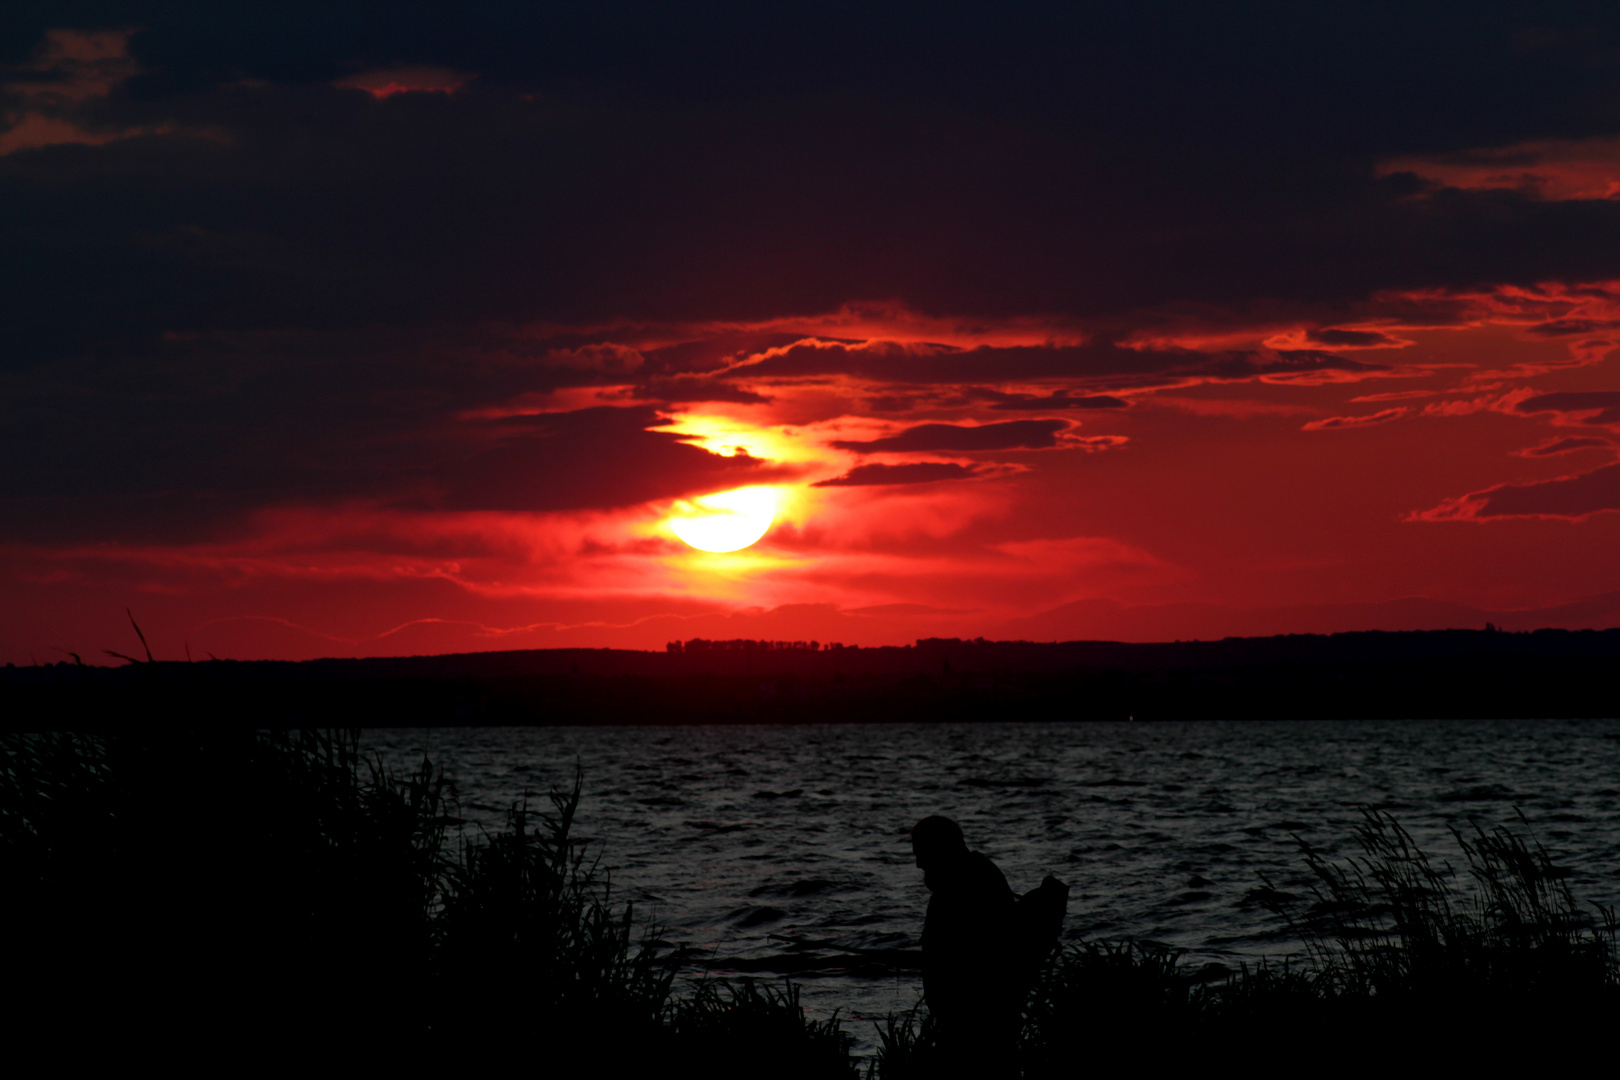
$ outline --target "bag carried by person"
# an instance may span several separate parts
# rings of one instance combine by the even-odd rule
[[[1017,899],[1013,914],[1014,944],[1018,961],[1019,973],[1026,988],[1033,983],[1058,941],[1069,895],[1069,886],[1048,874],[1039,886]]]

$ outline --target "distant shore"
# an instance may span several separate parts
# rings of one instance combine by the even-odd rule
[[[1620,715],[1620,686],[1611,677],[1620,659],[1620,629],[1513,633],[1490,629],[1302,635],[1146,644],[1086,641],[1043,643],[928,638],[904,647],[855,648],[811,642],[679,641],[660,652],[604,649],[537,650],[412,657],[270,661],[133,662],[115,668],[72,663],[0,668],[0,697],[11,726],[96,726],[107,710],[162,709],[176,697],[218,699],[221,719],[260,725],[414,726],[1051,720],[1576,718]]]

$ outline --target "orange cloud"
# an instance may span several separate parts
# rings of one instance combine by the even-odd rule
[[[1398,419],[1407,414],[1409,410],[1403,407],[1397,407],[1370,414],[1355,416],[1337,416],[1309,422],[1303,425],[1301,430],[1313,431],[1361,428],[1383,424]]]
[[[1620,199],[1620,137],[1602,136],[1579,140],[1539,140],[1436,156],[1415,156],[1392,158],[1380,163],[1377,172],[1382,176],[1409,172],[1437,184],[1468,190],[1509,190],[1548,201]]]
[[[1620,511],[1620,464],[1612,464],[1590,472],[1523,484],[1503,484],[1448,500],[1429,510],[1410,515],[1406,520],[1428,522],[1461,521],[1481,522],[1505,518],[1538,518],[1580,522],[1603,512]]]
[[[1240,578],[1280,599],[1353,562],[1349,554],[1297,556],[1325,542],[1303,523],[1278,524],[1277,503],[1309,503],[1325,469],[1341,471],[1445,418],[1467,452],[1505,464],[1525,439],[1508,427],[1602,417],[1607,390],[1563,388],[1554,374],[1528,387],[1514,358],[1566,353],[1561,336],[1538,331],[1550,318],[1596,318],[1614,298],[1605,285],[1471,293],[1467,320],[1441,331],[1383,328],[1412,338],[1412,363],[1388,347],[1374,366],[1327,349],[1271,349],[1255,339],[1216,351],[1132,349],[1110,344],[1000,346],[794,337],[763,342],[748,325],[727,341],[683,340],[685,329],[592,328],[550,336],[492,327],[451,355],[457,371],[490,385],[387,439],[425,439],[417,486],[358,486],[369,498],[259,509],[200,540],[108,546],[73,544],[2,553],[20,581],[208,612],[214,642],[276,641],[283,650],[444,651],[724,635],[724,626],[772,627],[774,637],[880,634],[976,632],[1068,601],[1207,598]],[[738,553],[710,554],[684,546],[667,527],[677,500],[758,483],[774,485],[783,509],[762,540]],[[1562,494],[1521,495],[1476,479],[1474,493],[1405,519],[1416,521],[1591,517]],[[367,619],[296,597],[308,591],[331,597],[414,597],[410,609],[356,599]],[[1219,436],[1186,416],[1297,418]],[[1355,396],[1361,379],[1421,376],[1426,389]],[[1432,489],[1406,503],[1357,508],[1357,517],[1390,525],[1411,506],[1433,502]],[[1305,431],[1381,428],[1351,440],[1302,436]],[[1350,403],[1401,402],[1360,416]],[[1535,458],[1602,446],[1549,446]],[[848,614],[907,608],[905,618]],[[823,629],[787,631],[794,617]],[[432,398],[408,383],[390,392]]]
[[[175,124],[110,126],[88,123],[84,107],[108,96],[114,88],[142,70],[128,53],[129,29],[92,32],[64,29],[50,29],[26,62],[11,70],[25,78],[0,79],[0,88],[21,101],[21,107],[5,115],[6,130],[0,132],[0,156],[56,145],[99,145],[143,135],[170,134],[182,130]]]
[[[1607,439],[1595,437],[1578,437],[1570,436],[1551,440],[1543,444],[1514,451],[1515,456],[1534,458],[1553,456],[1589,449],[1614,450],[1614,444]]]
[[[472,74],[434,66],[399,66],[364,72],[338,81],[334,85],[362,90],[379,101],[400,93],[423,92],[452,94],[478,76]]]

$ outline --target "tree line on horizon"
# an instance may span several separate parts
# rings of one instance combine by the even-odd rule
[[[665,650],[669,653],[745,652],[792,651],[824,651],[859,650],[861,646],[834,642],[823,644],[815,640],[782,641],[762,639],[733,639],[717,640],[693,638],[685,641],[675,640],[666,643]],[[1043,644],[1024,640],[1006,641],[992,641],[981,636],[973,639],[953,638],[918,638],[914,645],[898,646],[880,646],[879,648],[927,649],[931,648],[1005,644],[1022,645]]]
[[[684,641],[677,640],[668,642],[665,647],[667,653],[752,652],[783,651],[837,651],[846,649],[860,649],[858,645],[847,645],[835,642],[824,645],[818,641],[785,641],[745,639],[712,640],[700,638],[694,638]]]

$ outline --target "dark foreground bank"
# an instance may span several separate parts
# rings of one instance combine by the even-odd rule
[[[359,755],[355,734],[189,730],[0,736],[5,765],[0,780],[0,919],[18,929],[7,959],[5,1024],[13,1035],[67,1051],[174,1058],[337,1060],[484,1068],[593,1068],[611,1075],[684,1074],[688,1067],[739,1075],[757,1053],[781,1055],[784,1076],[850,1076],[855,1067],[838,1024],[805,1021],[790,986],[713,983],[682,997],[673,996],[670,951],[612,893],[570,831],[579,791],[555,793],[541,805],[515,808],[505,829],[490,836],[461,830],[452,789],[426,761],[413,776],[395,776]]]
[[[124,1057],[343,1060],[465,1067],[589,1070],[597,1075],[852,1076],[861,1071],[839,1022],[807,1022],[788,984],[708,982],[689,994],[673,991],[680,955],[614,897],[570,832],[578,790],[515,811],[504,831],[473,836],[459,826],[454,792],[429,764],[402,778],[361,757],[352,735],[188,729],[4,736],[0,799],[1,915],[14,930],[6,977],[8,1034],[70,1055],[99,1051]],[[1069,1076],[1103,1067],[1184,1066],[1266,1057],[1290,1068],[1314,1053],[1327,1071],[1388,1067],[1391,1054],[1418,1053],[1453,1062],[1531,1054],[1543,1061],[1572,1056],[1610,1022],[1620,1001],[1613,914],[1581,909],[1543,852],[1506,831],[1463,837],[1469,865],[1456,874],[1428,863],[1394,822],[1373,813],[1360,830],[1361,859],[1334,866],[1305,851],[1318,883],[1315,894],[1266,896],[1309,944],[1309,955],[1289,966],[1242,970],[1186,967],[1174,953],[1146,942],[1073,943],[1052,959],[1027,1005],[1021,1045],[1008,1075]],[[941,1075],[925,1010],[889,1018],[875,1070],[882,1077]]]

